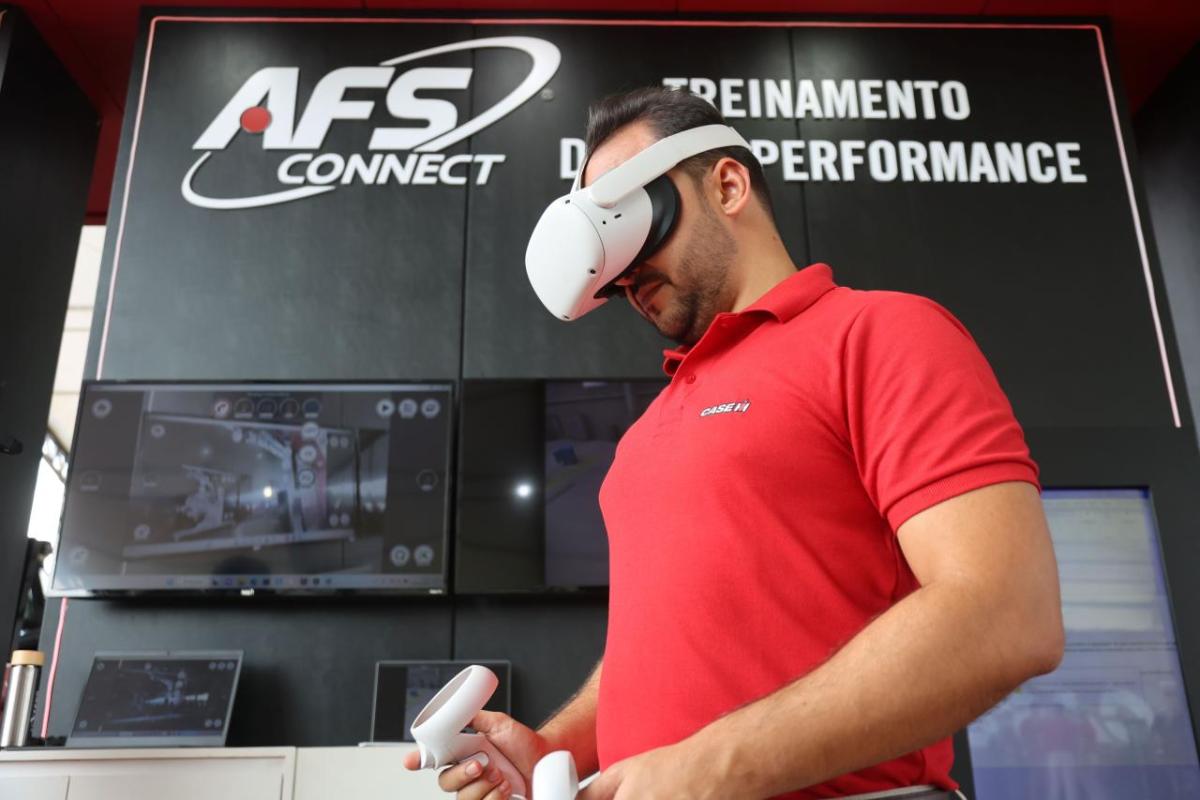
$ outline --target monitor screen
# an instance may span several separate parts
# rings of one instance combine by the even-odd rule
[[[484,710],[511,713],[511,664],[505,661],[377,661],[374,705],[371,742],[414,741],[410,730],[418,714],[447,683],[461,671],[474,664],[488,667],[498,678],[500,684],[484,706]]]
[[[611,381],[465,380],[461,408],[455,591],[466,593],[522,591],[602,589],[608,585],[608,546],[598,496],[622,434],[639,418],[665,385],[664,380],[629,380]]]
[[[200,653],[97,653],[82,694],[68,743],[72,746],[103,747],[124,746],[178,746],[183,745],[222,746],[225,740],[241,666],[241,651]]]
[[[332,590],[437,591],[444,590],[452,397],[451,384],[169,384],[93,382],[84,386],[64,508],[60,546],[53,586],[60,593],[155,591],[317,591]]]
[[[1095,490],[1046,490],[1042,496],[1058,563],[1067,641],[1063,662],[1054,672],[1033,679],[967,728],[976,795],[981,800],[1021,797],[1079,797],[1091,800],[1115,800],[1136,797],[1200,797],[1200,770],[1165,583],[1156,524],[1149,493],[1139,489]]]
[[[545,551],[544,582],[550,587],[603,586],[608,585],[608,543],[598,499],[601,486],[613,461],[617,444],[623,434],[643,413],[662,388],[660,383],[586,381],[582,382],[547,382],[544,387],[545,427],[544,442],[545,462],[543,502]]]

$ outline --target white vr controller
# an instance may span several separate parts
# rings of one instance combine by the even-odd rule
[[[484,666],[472,665],[455,676],[431,699],[414,720],[410,731],[418,745],[421,768],[437,769],[457,763],[481,752],[487,755],[489,765],[495,765],[511,786],[513,800],[524,800],[527,796],[524,778],[508,759],[482,733],[466,733],[462,731],[490,699],[499,682],[495,674]],[[556,751],[543,757],[534,768],[532,797],[538,800],[574,800],[578,791],[578,780],[573,759],[568,751]]]
[[[579,782],[573,757],[569,751],[561,750],[552,752],[540,759],[536,765],[532,776],[533,796],[536,800],[574,800],[579,790]]]

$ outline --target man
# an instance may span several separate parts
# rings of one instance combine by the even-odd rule
[[[527,776],[542,753],[571,750],[581,774],[603,771],[581,794],[585,800],[679,798],[818,798],[924,785],[930,797],[951,796],[952,735],[1023,682],[1058,666],[1064,642],[1056,569],[1034,465],[1007,400],[970,335],[946,310],[923,297],[836,287],[825,264],[797,270],[780,240],[760,166],[745,148],[724,148],[687,159],[668,173],[680,196],[680,219],[662,246],[618,281],[631,306],[680,348],[665,353],[670,383],[622,440],[600,496],[610,543],[609,627],[604,657],[575,697],[536,733],[501,714],[482,712],[473,723]],[[686,93],[651,88],[603,100],[589,114],[584,186],[665,136],[724,121],[711,105]],[[443,771],[439,784],[464,800],[501,800],[512,792],[492,766],[472,760]]]

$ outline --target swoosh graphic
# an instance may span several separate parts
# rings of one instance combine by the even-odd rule
[[[561,54],[556,46],[547,41],[530,37],[513,36],[509,37],[495,37],[459,42],[431,48],[381,62],[380,66],[391,66],[435,55],[479,48],[504,48],[520,50],[530,55],[533,60],[533,67],[521,84],[499,102],[467,123],[414,148],[415,152],[430,152],[443,149],[476,133],[514,110],[538,92],[555,74],[561,62]]]
[[[214,198],[201,195],[194,191],[191,186],[192,178],[207,159],[211,156],[213,151],[209,151],[202,154],[187,172],[181,184],[181,192],[188,202],[199,207],[222,210],[242,209],[282,203],[332,191],[338,187],[336,185],[316,186],[304,186],[267,194],[238,198]]]

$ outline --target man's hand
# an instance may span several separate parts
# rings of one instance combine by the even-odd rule
[[[482,734],[503,754],[509,759],[525,780],[527,793],[531,785],[533,769],[537,762],[550,748],[548,742],[539,734],[505,714],[498,712],[480,711],[471,721],[470,726]],[[505,800],[515,791],[503,777],[495,764],[482,765],[477,758],[473,757],[442,771],[438,778],[439,787],[445,792],[456,792],[457,800]],[[415,751],[406,754],[403,765],[413,771],[419,768],[420,755]]]
[[[654,749],[613,764],[589,784],[578,796],[577,800],[674,800],[678,798],[690,800],[714,800],[735,797],[739,794],[720,784],[715,774],[706,769],[686,741],[677,744]]]

